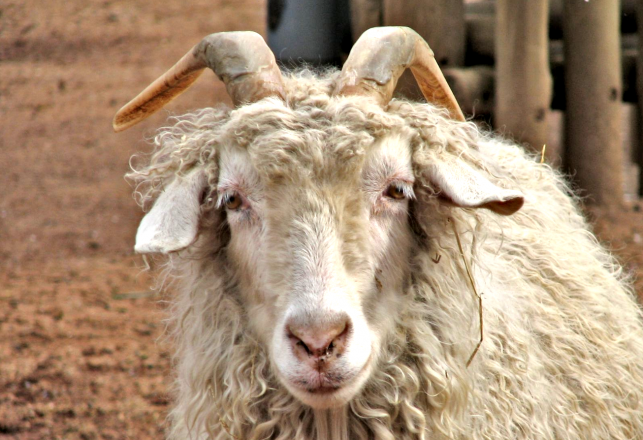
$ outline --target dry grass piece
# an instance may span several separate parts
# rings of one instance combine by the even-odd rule
[[[454,232],[460,253],[463,260],[470,284],[476,297],[478,298],[479,306],[479,319],[480,337],[479,341],[474,350],[470,356],[466,364],[466,367],[469,367],[473,359],[477,353],[483,341],[483,336],[484,332],[483,325],[483,312],[482,297],[477,291],[470,267],[469,263],[465,257],[459,236],[455,223],[452,219],[448,219],[448,221],[451,225]]]

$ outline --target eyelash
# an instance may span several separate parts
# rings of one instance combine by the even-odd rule
[[[382,193],[382,196],[387,198],[387,199],[400,201],[413,199],[415,196],[412,187],[406,182],[394,181],[389,183],[385,189]]]
[[[378,216],[397,215],[406,212],[406,204],[402,202],[411,200],[415,198],[411,182],[396,180],[389,183],[377,196],[371,208],[371,213]],[[397,190],[401,193],[402,197],[395,197],[389,192],[392,190]]]
[[[248,203],[245,198],[235,191],[227,191],[222,194],[219,199],[217,203],[217,209],[222,207],[229,211],[240,211],[244,210],[248,208]],[[232,207],[228,206],[231,204],[233,205]]]

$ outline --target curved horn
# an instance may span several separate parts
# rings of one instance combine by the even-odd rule
[[[406,68],[410,68],[423,94],[427,101],[445,107],[453,119],[464,121],[464,116],[435,59],[434,54],[424,39],[411,29],[406,27],[381,27],[370,29],[363,33],[353,47],[337,81],[335,94],[348,95],[374,95],[383,106],[390,101],[399,78]]]
[[[188,88],[200,75],[205,67],[209,67],[225,83],[227,91],[235,106],[245,103],[257,101],[268,96],[278,96],[284,99],[285,95],[282,77],[274,56],[261,36],[254,32],[224,32],[209,35],[196,45],[163,75],[156,80],[137,96],[119,110],[113,120],[113,127],[116,132],[122,131],[136,124],[157,111]]]

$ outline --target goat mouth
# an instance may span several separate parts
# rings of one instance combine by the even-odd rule
[[[340,406],[344,404],[352,398],[355,393],[354,385],[353,381],[347,381],[340,384],[326,385],[322,385],[315,387],[308,386],[304,387],[298,386],[291,390],[298,399],[304,403],[316,409],[327,409]]]
[[[308,393],[321,395],[324,394],[331,394],[341,389],[352,380],[353,376],[352,374],[347,377],[345,375],[339,374],[318,373],[318,375],[313,379],[299,379],[296,383],[297,388]]]
[[[367,361],[358,372],[351,374],[337,375],[333,377],[322,375],[319,382],[313,383],[304,383],[301,381],[291,382],[289,387],[292,393],[303,402],[317,409],[322,409],[336,407],[347,402],[358,392],[369,376],[372,358],[372,352]]]
[[[313,388],[307,388],[306,391],[312,394],[317,395],[325,395],[332,394],[341,389],[343,387],[339,386],[319,386],[321,387]]]

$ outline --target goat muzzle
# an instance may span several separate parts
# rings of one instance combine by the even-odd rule
[[[286,325],[287,336],[290,341],[293,353],[300,362],[308,364],[311,368],[321,371],[330,368],[337,357],[341,357],[345,350],[349,338],[350,328],[350,320],[347,315],[342,314],[322,327],[291,324]]]

